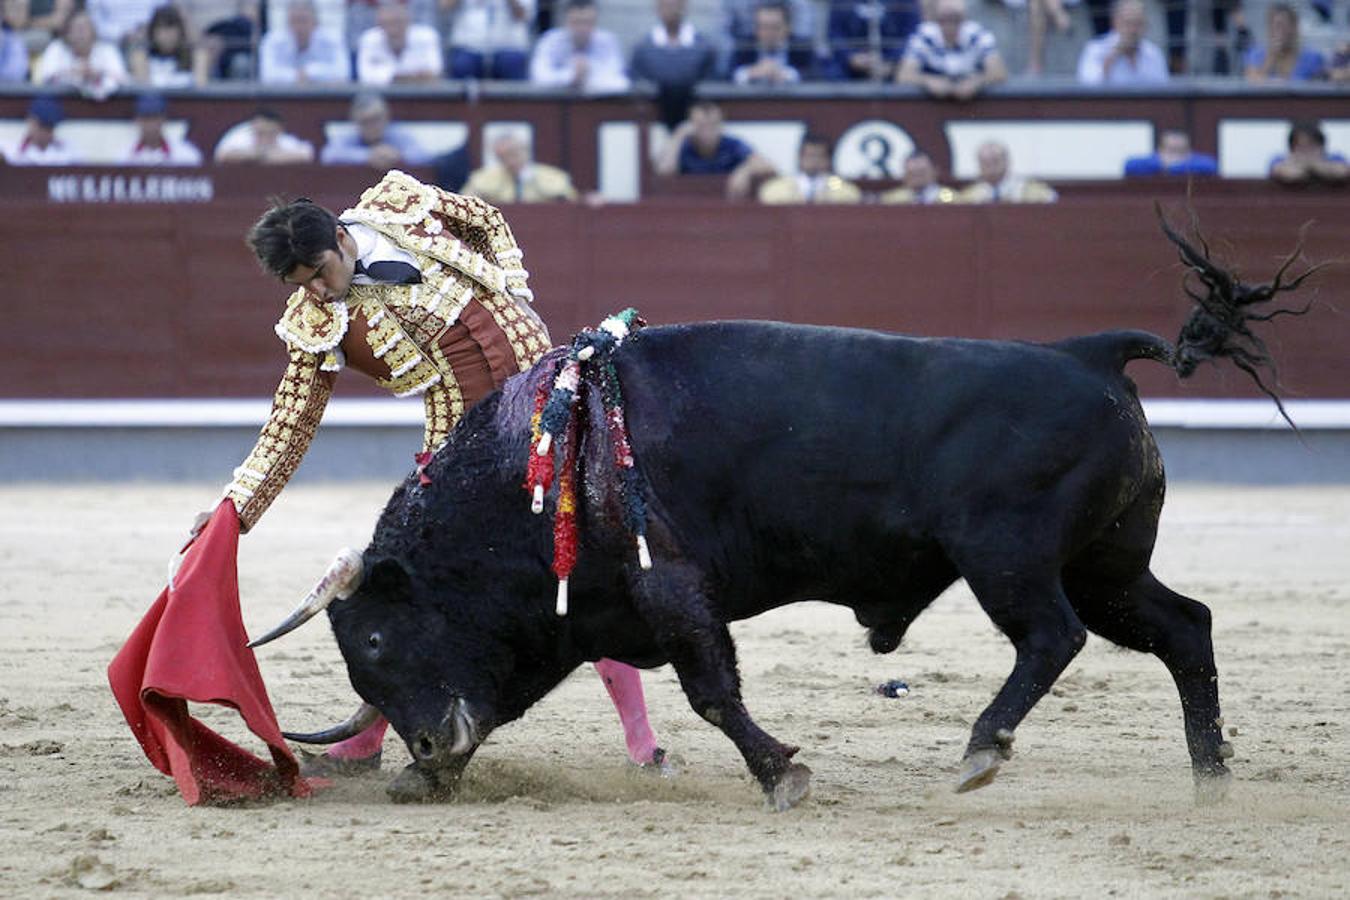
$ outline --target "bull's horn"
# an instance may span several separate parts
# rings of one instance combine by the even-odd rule
[[[344,599],[354,593],[361,583],[363,575],[361,553],[346,547],[338,555],[325,574],[301,603],[283,622],[261,637],[249,643],[248,648],[255,648],[274,640],[292,631],[326,608],[334,599]]]
[[[345,740],[355,736],[370,727],[382,715],[374,706],[363,702],[356,712],[344,722],[325,730],[311,733],[301,733],[283,732],[283,736],[289,740],[310,744],[330,744]]]

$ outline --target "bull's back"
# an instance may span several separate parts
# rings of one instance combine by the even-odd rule
[[[647,329],[630,338],[617,356],[637,458],[659,504],[687,543],[709,555],[739,554],[768,568],[836,567],[868,550],[908,542],[916,548],[940,540],[945,518],[963,499],[982,495],[986,503],[1017,503],[1091,467],[1109,472],[1128,465],[1144,422],[1124,377],[1054,348],[1007,342],[914,338],[860,330],[730,321]]]

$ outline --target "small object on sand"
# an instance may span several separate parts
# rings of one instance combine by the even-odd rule
[[[907,683],[901,680],[893,679],[880,684],[875,688],[875,692],[882,696],[890,698],[897,698],[908,694],[910,689]]]

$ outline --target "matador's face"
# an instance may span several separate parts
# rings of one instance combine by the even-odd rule
[[[337,233],[338,250],[325,250],[313,266],[298,265],[284,278],[283,282],[304,288],[318,302],[332,302],[344,300],[352,282],[357,256],[357,247],[355,241],[344,227],[339,226]]]

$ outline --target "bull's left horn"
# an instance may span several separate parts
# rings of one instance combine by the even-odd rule
[[[261,637],[248,643],[248,648],[255,648],[278,638],[295,629],[323,610],[336,599],[344,599],[354,593],[361,583],[363,575],[361,553],[346,547],[338,555],[325,574],[301,603],[283,622]]]
[[[345,740],[355,736],[368,728],[380,718],[380,711],[370,704],[363,702],[356,712],[344,722],[325,730],[311,733],[301,733],[283,732],[283,736],[289,740],[310,744],[330,744]]]

